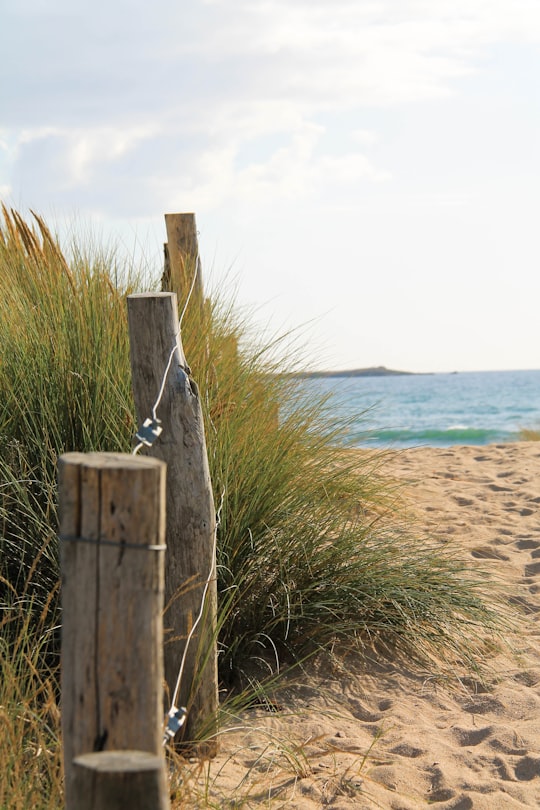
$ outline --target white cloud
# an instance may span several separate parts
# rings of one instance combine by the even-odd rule
[[[318,299],[317,267],[343,267],[350,276],[335,280],[338,292],[348,288],[351,308],[368,298],[376,278],[384,292],[390,275],[408,284],[414,267],[419,324],[426,300],[424,276],[438,283],[437,269],[473,276],[489,270],[506,276],[513,265],[530,266],[534,252],[532,211],[537,210],[538,195],[530,181],[538,161],[534,147],[538,105],[534,77],[538,62],[534,46],[540,42],[540,3],[536,0],[191,0],[187,2],[124,0],[83,5],[61,0],[21,0],[6,10],[0,31],[3,130],[0,134],[0,192],[39,210],[92,212],[104,221],[151,218],[166,210],[197,210],[200,223],[215,221],[215,231],[227,230],[233,256],[245,247],[252,268],[252,299],[271,299],[278,283],[293,281],[298,293],[291,306],[301,322],[327,309],[326,298]],[[338,302],[337,322],[357,317]],[[483,229],[470,224],[481,210],[488,224]],[[408,287],[396,297],[396,325]],[[493,246],[508,226],[507,249]],[[509,56],[522,66],[514,73],[504,60]],[[310,295],[315,310],[305,308]]]
[[[361,182],[378,182],[389,179],[388,173],[378,168],[361,152],[349,152],[332,155],[320,150],[325,128],[308,122],[298,122],[294,130],[283,135],[285,142],[262,160],[240,160],[241,140],[234,135],[226,145],[217,143],[199,152],[195,161],[185,165],[185,170],[157,180],[160,195],[169,198],[190,198],[194,207],[201,213],[217,209],[221,206],[254,206],[262,208],[278,204],[306,201],[324,197],[330,189],[335,190],[341,186],[349,187]],[[252,133],[260,130],[252,128]]]
[[[31,166],[35,180],[39,180],[46,194],[57,195],[59,190],[75,192],[84,195],[85,191],[107,167],[112,167],[145,142],[157,134],[156,127],[139,127],[118,129],[108,126],[78,128],[45,126],[23,129],[16,140],[12,138],[12,145],[8,152],[8,160],[11,172],[16,180],[26,179],[28,170]],[[102,190],[106,194],[110,193],[111,187]],[[110,177],[112,187],[115,179]]]
[[[30,174],[22,164],[39,161],[37,175],[54,187],[55,175],[63,188],[83,193],[99,183],[108,205],[122,207],[133,191],[128,177],[116,184],[112,178],[115,171],[130,172],[153,191],[147,201],[167,200],[175,187],[196,196],[205,208],[242,194],[259,201],[281,194],[297,199],[325,183],[387,180],[393,172],[363,151],[379,143],[376,129],[351,126],[350,143],[335,153],[321,139],[321,116],[437,99],[456,93],[461,80],[477,70],[489,46],[501,40],[532,41],[540,40],[540,5],[534,0],[379,0],[372,2],[349,0],[200,0],[182,8],[160,0],[150,7],[137,0],[133,7],[123,3],[115,10],[102,0],[85,9],[60,0],[46,8],[40,0],[24,0],[7,16],[15,35],[4,34],[8,50],[24,34],[29,40],[24,64],[6,57],[0,69],[7,75],[6,87],[20,87],[5,99],[3,114],[12,124],[9,131],[11,175],[2,180],[27,191]],[[255,138],[272,134],[285,142],[244,166],[241,157]]]
[[[149,127],[118,130],[106,127],[102,127],[89,131],[72,131],[67,134],[68,143],[67,158],[74,185],[92,182],[94,168],[99,165],[115,163],[129,152],[134,150],[140,142],[149,139],[157,132]]]
[[[360,104],[389,104],[443,96],[453,91],[454,81],[471,73],[488,46],[508,37],[524,41],[540,41],[540,9],[536,3],[524,0],[452,2],[416,2],[412,0],[366,3],[343,0],[319,3],[284,0],[261,2],[246,1],[234,3],[212,3],[212,8],[219,10],[215,23],[195,42],[181,44],[182,50],[215,64],[230,62],[245,64],[250,82],[241,88],[246,94],[261,92],[265,98],[279,97],[294,100],[305,113]]]
[[[357,143],[363,146],[372,146],[379,141],[379,134],[372,130],[362,129],[358,129],[351,132],[351,138]]]

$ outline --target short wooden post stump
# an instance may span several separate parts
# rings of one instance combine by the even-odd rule
[[[75,791],[77,798],[77,810],[145,810],[168,810],[169,806],[168,794],[162,758],[152,753],[134,750],[94,752],[80,755],[73,760],[73,772]]]

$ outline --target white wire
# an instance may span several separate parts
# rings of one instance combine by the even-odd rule
[[[216,559],[217,537],[218,529],[220,524],[225,495],[225,490],[222,491],[220,505],[217,513],[216,520],[211,565],[210,571],[203,590],[200,609],[197,618],[192,627],[188,635],[184,649],[177,679],[171,703],[171,710],[175,707],[182,680],[185,663],[189,646],[195,631],[202,617],[207,593],[214,571]]]
[[[152,409],[152,420],[157,421],[157,409],[161,402],[165,387],[167,378],[171,367],[173,358],[178,346],[177,342],[181,332],[182,321],[187,310],[199,271],[199,253],[197,255],[195,270],[189,291],[181,314],[179,318],[179,322],[178,329],[174,337],[174,342],[169,355],[165,370],[163,374],[158,395]],[[132,454],[136,455],[145,444],[141,442],[133,449]]]
[[[189,292],[183,309],[179,319],[179,328],[180,328],[190,300],[195,284],[199,271],[200,258],[198,252],[196,261],[195,270]]]
[[[168,361],[163,375],[161,384],[159,392],[156,400],[154,405],[152,409],[152,419],[155,421],[157,418],[157,409],[161,401],[164,391],[167,378],[172,362],[175,353],[178,347],[176,342],[178,338],[180,330],[180,326],[175,336],[175,343],[169,355]]]

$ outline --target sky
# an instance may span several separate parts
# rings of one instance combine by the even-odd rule
[[[346,369],[379,365],[418,372],[540,368],[540,3],[536,0],[157,0],[80,3],[75,0],[0,0],[0,200],[24,213],[35,209],[56,229],[75,220],[130,252],[140,249],[159,275],[166,212],[196,212],[205,284],[234,289],[239,307],[249,307],[257,327],[274,335],[298,327],[310,369]]]

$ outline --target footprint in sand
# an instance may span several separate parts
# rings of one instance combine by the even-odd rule
[[[537,541],[530,538],[523,538],[518,540],[515,544],[517,548],[521,550],[526,549],[540,549],[540,542]]]
[[[454,801],[450,803],[445,806],[445,810],[472,810],[474,806],[473,800],[469,796],[461,795],[456,797]]]
[[[528,578],[540,574],[540,562],[534,562],[524,566],[524,576]]]
[[[357,719],[367,723],[372,723],[377,722],[382,719],[383,715],[381,712],[376,712],[372,711],[360,701],[356,699],[350,699],[350,710],[352,715]]]
[[[508,599],[509,603],[514,605],[521,609],[524,613],[530,615],[538,613],[540,610],[540,605],[525,598],[525,597],[518,595],[520,596],[513,596]]]
[[[509,765],[506,760],[499,757],[493,759],[493,764],[498,775],[501,780],[506,781],[514,781],[515,777],[511,770]]]
[[[499,714],[504,713],[504,705],[496,698],[486,694],[473,696],[461,706],[464,711],[473,714],[481,714],[492,713]]]
[[[492,737],[487,741],[487,745],[494,751],[503,754],[514,756],[525,756],[528,752],[528,747],[520,737],[513,731],[508,730],[508,728],[499,727]]]
[[[474,505],[474,500],[472,499],[460,496],[455,496],[457,497],[454,497],[455,502],[460,506],[465,506],[465,507]]]
[[[416,758],[426,753],[425,749],[422,749],[408,743],[400,743],[400,744],[391,749],[390,748],[390,752],[404,757],[411,758]]]
[[[428,803],[438,803],[448,801],[456,796],[456,792],[446,786],[446,780],[443,772],[439,766],[435,763],[426,770],[431,779],[431,787],[428,793]]]
[[[467,729],[456,727],[452,729],[452,734],[460,746],[464,747],[475,746],[481,743],[493,734],[493,725],[476,729]]]
[[[476,558],[481,559],[489,559],[507,561],[511,558],[509,556],[488,546],[480,546],[472,549],[471,551],[471,555]]]
[[[515,674],[512,679],[517,682],[526,686],[531,687],[535,686],[540,680],[540,673],[530,670],[525,670]]]
[[[540,757],[530,756],[530,755],[522,758],[515,766],[515,777],[521,781],[529,781],[540,775]]]
[[[527,517],[531,515],[536,514],[538,510],[527,507],[521,507],[515,502],[507,502],[503,505],[507,511],[517,513],[523,517]]]

